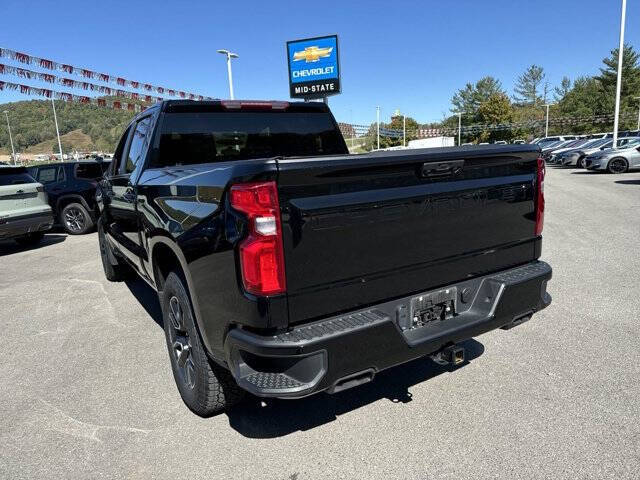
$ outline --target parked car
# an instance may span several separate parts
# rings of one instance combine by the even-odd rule
[[[494,329],[518,326],[552,301],[546,290],[552,268],[540,260],[544,206],[544,167],[538,147],[530,145],[438,148],[350,154],[329,107],[320,102],[173,101],[160,102],[136,116],[120,140],[111,166],[99,186],[98,241],[106,279],[122,280],[131,268],[158,291],[173,374],[182,399],[195,413],[208,416],[234,403],[245,390],[262,397],[297,398],[321,391],[336,392],[368,382],[380,371],[429,354],[436,362],[458,364],[464,361],[462,341]]]
[[[541,148],[541,155],[543,159],[547,160],[553,153],[555,151],[574,143],[577,140],[561,140],[545,144]]]
[[[13,239],[20,244],[31,245],[39,243],[47,230],[52,229],[53,217],[51,208],[47,202],[46,194],[42,185],[31,176],[24,167],[3,166],[0,170],[0,240]]]
[[[561,166],[576,166],[579,168],[585,168],[585,160],[588,156],[611,148],[613,144],[613,139],[606,137],[589,145],[588,148],[582,148],[568,152],[562,155],[561,162]],[[626,137],[618,139],[617,144],[618,147],[622,147],[628,144],[634,144],[640,141],[639,137]]]
[[[532,143],[534,142],[542,148],[546,148],[555,142],[561,142],[569,140],[574,140],[578,137],[575,135],[564,135],[562,136],[554,136],[544,137],[539,139],[535,139]]]
[[[552,158],[558,153],[569,149],[584,143],[583,139],[573,140],[565,141],[561,143],[551,146],[553,147],[542,149],[542,156],[546,163],[550,163]]]
[[[632,169],[636,169],[640,168],[640,139],[633,142],[629,142],[621,148],[615,149],[609,149],[587,156],[584,162],[585,169],[592,170],[607,171],[610,173],[624,173]]]
[[[546,162],[550,164],[562,164],[561,159],[563,158],[564,154],[582,149],[585,149],[602,139],[589,139],[585,138],[583,139],[577,140],[560,148],[554,150],[544,157]]]
[[[511,142],[513,144],[524,144],[526,143],[524,139],[516,139]]]
[[[84,234],[92,230],[94,226],[97,212],[95,198],[97,181],[102,178],[104,172],[110,164],[109,162],[93,161],[79,161],[48,164],[31,167],[29,171],[39,182],[43,184],[56,219],[66,232],[73,235]]]

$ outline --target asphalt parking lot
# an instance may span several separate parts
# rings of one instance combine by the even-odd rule
[[[50,233],[41,247],[26,250],[8,242],[0,243],[0,298],[3,353],[0,371],[0,479],[66,478],[258,478],[281,479],[330,478],[637,478],[640,467],[640,371],[637,344],[640,332],[640,172],[616,176],[548,167],[543,257],[555,270],[549,289],[554,299],[551,306],[520,327],[507,331],[494,331],[466,343],[471,362],[453,371],[423,359],[379,374],[373,383],[332,396],[324,394],[296,401],[249,399],[231,412],[207,419],[196,417],[182,403],[171,374],[157,299],[143,281],[114,284],[104,280],[95,233],[80,238]]]

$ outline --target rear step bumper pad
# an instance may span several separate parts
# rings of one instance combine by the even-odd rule
[[[300,397],[325,390],[330,392],[339,391],[372,379],[376,372],[438,351],[445,347],[498,328],[512,328],[530,319],[532,314],[548,306],[552,300],[545,288],[552,275],[552,269],[546,262],[537,261],[522,266],[444,287],[438,290],[410,296],[358,311],[300,326],[277,335],[263,336],[238,328],[230,331],[225,342],[226,361],[239,385],[255,395],[267,397]],[[443,320],[407,326],[406,312],[413,317],[412,300],[423,295],[429,298],[451,298],[450,292],[454,292],[454,315]]]

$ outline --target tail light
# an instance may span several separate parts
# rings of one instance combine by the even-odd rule
[[[537,158],[537,195],[535,205],[535,236],[541,235],[543,230],[545,201],[544,194],[544,188],[545,166],[544,160],[541,158]]]
[[[276,185],[274,181],[266,182],[238,184],[232,186],[230,193],[230,203],[233,208],[246,214],[249,224],[249,235],[242,242],[239,247],[239,251],[242,279],[245,288],[248,292],[258,295],[274,295],[286,292],[281,220]]]

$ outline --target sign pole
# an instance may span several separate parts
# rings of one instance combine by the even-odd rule
[[[62,148],[61,145],[60,136],[58,126],[57,117],[55,107],[54,97],[51,98],[52,102],[52,105],[53,111],[56,130],[57,138],[59,147],[60,157],[60,161],[62,162],[64,161]]]
[[[403,147],[406,146],[406,115],[403,115]]]
[[[8,111],[5,110],[4,113],[6,117],[8,130],[12,153],[12,159],[14,166],[16,163],[16,159],[14,147],[12,139],[12,136],[9,122]]]
[[[380,149],[380,108],[378,105],[376,108],[377,121],[376,119],[377,131],[377,149]]]

